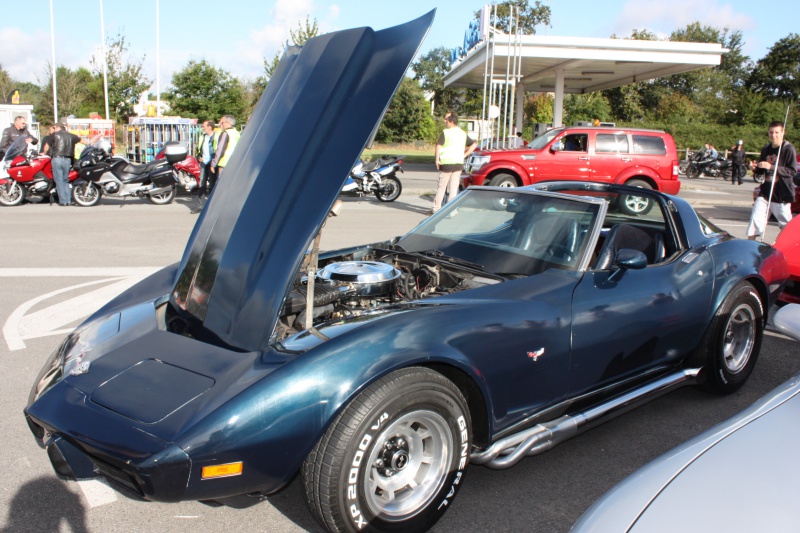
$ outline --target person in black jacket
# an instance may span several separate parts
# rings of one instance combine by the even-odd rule
[[[747,231],[748,239],[753,240],[763,235],[768,217],[767,206],[769,202],[769,211],[774,215],[781,229],[792,219],[791,204],[794,200],[795,194],[795,187],[793,179],[797,172],[796,151],[792,144],[784,140],[785,131],[783,121],[774,121],[769,125],[768,134],[771,142],[762,148],[758,162],[752,162],[751,167],[754,172],[766,172],[766,178],[755,201]]]
[[[745,152],[743,146],[743,141],[739,140],[737,144],[732,147],[730,156],[733,164],[733,169],[731,181],[733,185],[738,181],[739,186],[743,184],[743,179],[746,175],[745,160]]]
[[[69,173],[74,153],[74,148],[75,144],[80,142],[80,137],[67,131],[63,125],[57,123],[55,132],[52,135],[52,145],[49,151],[51,158],[52,170],[58,196],[60,206],[76,205],[71,200],[71,191],[69,185]]]
[[[28,144],[36,145],[38,143],[38,139],[33,136],[26,127],[26,120],[24,116],[16,116],[12,125],[4,129],[0,143],[0,160],[8,149],[20,136],[26,136]]]

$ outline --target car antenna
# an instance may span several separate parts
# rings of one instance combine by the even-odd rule
[[[783,123],[784,135],[784,140],[779,147],[776,157],[776,163],[774,167],[771,181],[770,192],[767,200],[767,204],[764,227],[764,230],[761,235],[761,242],[764,243],[764,235],[765,235],[767,226],[769,222],[771,201],[778,167],[780,163],[780,158],[783,145],[785,141],[785,135],[787,127],[790,105],[787,105],[786,115]]]

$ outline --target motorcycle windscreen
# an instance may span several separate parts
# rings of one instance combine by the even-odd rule
[[[433,11],[413,21],[377,32],[369,28],[350,29],[309,39],[302,48],[288,48],[249,120],[226,168],[222,171],[211,198],[191,234],[177,274],[170,302],[203,323],[204,331],[227,345],[245,350],[265,349],[281,309],[282,304],[306,251],[324,221],[345,180],[386,109],[433,20]]]

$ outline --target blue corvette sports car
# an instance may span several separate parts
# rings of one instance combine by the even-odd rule
[[[767,312],[789,276],[783,255],[766,244],[735,239],[699,217],[684,200],[652,191],[613,185],[557,182],[518,189],[484,187],[468,189],[402,238],[343,250],[319,252],[319,234],[327,217],[337,212],[336,196],[379,121],[432,20],[433,13],[404,25],[376,32],[366,27],[320,36],[287,51],[252,116],[222,178],[194,228],[180,263],[162,270],[114,299],[66,338],[47,363],[33,387],[24,415],[60,477],[71,479],[103,476],[122,492],[153,501],[196,500],[242,506],[276,492],[299,475],[312,515],[331,531],[419,531],[429,528],[451,505],[470,463],[503,469],[676,387],[694,383],[724,394],[743,386],[757,361]],[[645,207],[635,215],[622,207],[633,199]]]

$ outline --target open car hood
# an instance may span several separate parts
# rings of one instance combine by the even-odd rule
[[[286,293],[314,237],[324,221],[347,176],[379,122],[433,20],[434,10],[411,22],[377,32],[368,27],[346,30],[312,38],[301,48],[288,48],[254,111],[208,205],[199,218],[186,247],[171,296],[171,303],[203,325],[206,334],[222,343],[243,350],[261,350],[267,346]]]

